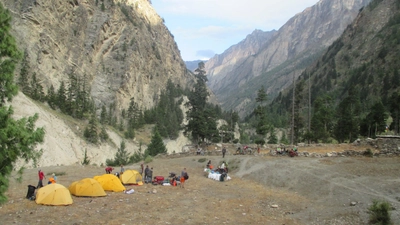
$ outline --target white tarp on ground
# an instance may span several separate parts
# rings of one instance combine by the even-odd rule
[[[221,174],[217,173],[214,172],[208,169],[203,170],[208,173],[208,178],[215,180],[220,181],[220,178]],[[225,181],[232,179],[227,175],[227,178],[226,176]]]

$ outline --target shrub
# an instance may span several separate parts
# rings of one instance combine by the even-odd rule
[[[366,151],[364,151],[363,155],[369,157],[373,157],[373,153],[371,149],[367,148],[369,149],[366,149]]]
[[[199,159],[198,160],[199,163],[203,163],[208,159],[204,158],[201,158]]]
[[[384,201],[373,200],[373,204],[368,208],[368,212],[370,213],[370,218],[369,222],[372,224],[376,224],[387,225],[391,224],[391,220],[389,211],[390,207],[390,205],[388,202]]]
[[[90,164],[90,160],[88,158],[87,153],[87,149],[85,149],[84,156],[84,158],[82,162],[80,163],[83,165],[89,165]]]
[[[147,155],[144,160],[144,163],[148,163],[152,162],[153,158],[149,155]]]

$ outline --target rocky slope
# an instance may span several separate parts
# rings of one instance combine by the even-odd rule
[[[294,16],[276,32],[264,32],[260,31],[254,32],[243,41],[232,47],[222,54],[214,57],[206,63],[206,69],[210,80],[209,85],[225,109],[236,109],[242,115],[246,114],[249,104],[254,103],[253,100],[259,88],[264,85],[269,95],[274,96],[290,84],[293,76],[299,76],[304,69],[309,65],[317,55],[339,37],[346,27],[355,18],[358,13],[360,8],[367,4],[370,0],[321,0],[315,5]],[[261,34],[268,35],[263,39],[257,39]],[[254,42],[250,42],[246,40],[257,40]]]

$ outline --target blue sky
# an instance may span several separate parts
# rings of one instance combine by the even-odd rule
[[[174,36],[180,50],[183,60],[188,61],[210,58],[216,54],[221,54],[232,45],[237,44],[256,29],[267,31],[275,29],[277,30],[296,14],[317,3],[319,0],[282,0],[278,1],[274,0],[152,0],[152,5],[160,16],[165,19],[165,24]]]

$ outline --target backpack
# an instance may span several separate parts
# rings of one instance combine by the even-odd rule
[[[184,175],[184,179],[187,180],[189,179],[189,177],[187,173]]]

